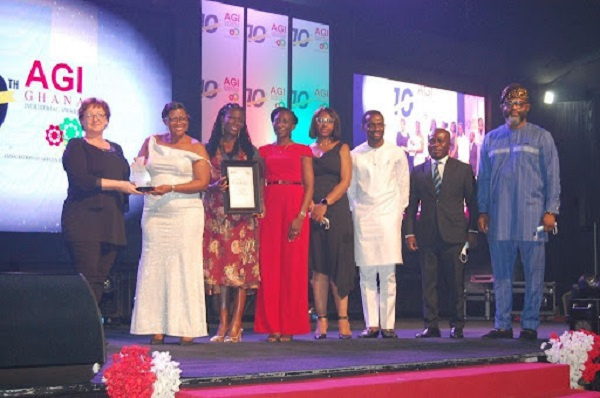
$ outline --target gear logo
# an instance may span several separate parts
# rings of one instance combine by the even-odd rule
[[[46,131],[46,139],[47,141],[50,146],[59,146],[63,141],[63,132],[58,125],[50,125]]]
[[[73,138],[80,138],[83,136],[82,132],[82,128],[78,120],[74,118],[65,118],[62,124],[60,124],[60,128],[64,133],[66,143],[67,141]]]
[[[78,120],[74,118],[65,118],[60,125],[49,125],[48,129],[45,130],[46,136],[45,138],[50,146],[59,146],[63,143],[66,144],[70,139],[75,138],[79,138],[83,136],[82,132],[83,132],[82,128]]]

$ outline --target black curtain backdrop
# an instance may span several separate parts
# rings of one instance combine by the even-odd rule
[[[594,223],[598,223],[598,210],[599,184],[598,173],[600,169],[599,161],[600,147],[599,133],[600,109],[600,97],[587,101],[567,102],[550,105],[537,105],[541,108],[529,117],[530,121],[543,127],[552,133],[559,153],[561,180],[561,206],[559,219],[559,234],[551,239],[547,247],[546,281],[556,281],[559,294],[566,293],[582,274],[591,275],[598,272],[594,263]]]

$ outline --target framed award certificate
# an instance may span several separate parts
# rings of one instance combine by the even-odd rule
[[[262,212],[261,203],[260,176],[260,171],[259,162],[255,160],[249,161],[227,160],[222,160],[222,176],[226,177],[228,182],[228,189],[223,192],[224,198],[224,209],[226,213],[255,213],[257,214]]]

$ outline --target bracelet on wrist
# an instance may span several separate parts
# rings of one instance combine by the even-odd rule
[[[171,185],[171,192],[175,192],[175,185]]]
[[[306,212],[302,211],[300,211],[298,215],[302,217],[303,218],[307,217],[306,216]]]

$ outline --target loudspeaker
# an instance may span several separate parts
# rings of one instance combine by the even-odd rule
[[[93,367],[95,363],[103,364],[105,360],[104,334],[100,314],[91,290],[86,280],[80,275],[61,275],[10,273],[0,273],[0,386],[8,388],[63,385],[67,384],[88,383],[94,376]]]
[[[600,315],[600,299],[596,298],[582,298],[580,299],[572,299],[571,301],[567,320],[571,330],[576,330],[583,329],[591,331],[597,334],[599,333]]]

